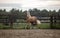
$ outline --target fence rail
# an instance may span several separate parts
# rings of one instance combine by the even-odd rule
[[[54,24],[56,27],[58,23],[60,26],[60,16],[55,16],[57,17],[53,16],[48,16],[50,17],[41,17],[37,18],[42,22],[40,23],[50,23],[50,26],[52,29]],[[8,23],[10,23],[12,28],[12,24],[15,22],[13,22],[14,18],[8,17],[10,18],[0,18],[0,23],[4,23],[4,24],[8,25]],[[27,20],[23,19],[20,21],[15,23],[27,23],[25,21]],[[22,19],[20,18],[21,19],[16,19],[18,20]]]

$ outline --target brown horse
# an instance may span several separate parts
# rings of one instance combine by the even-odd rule
[[[42,23],[36,18],[38,17],[33,16],[32,17],[28,11],[27,13],[27,19],[26,17],[27,21],[27,23],[30,25],[36,26],[34,25],[37,25]]]

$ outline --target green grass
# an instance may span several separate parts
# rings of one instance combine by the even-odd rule
[[[50,27],[49,23],[43,23],[38,26],[39,27],[45,29],[46,28],[50,28]]]
[[[30,26],[30,27],[42,28],[50,28],[50,27],[49,23],[42,23],[42,24],[34,26]],[[26,26],[26,29],[28,24],[26,23],[21,23],[19,24],[15,24],[14,23],[13,28],[25,28]],[[28,27],[29,27],[29,26],[28,26]]]
[[[13,28],[21,28],[19,29],[26,27],[28,25],[25,23],[14,23]]]
[[[34,26],[30,26],[26,23],[14,23],[13,26],[14,29],[25,29],[25,28],[29,29],[29,27],[35,28],[35,27],[39,29],[49,29],[50,27],[50,23],[43,23],[39,25]],[[7,25],[4,25],[0,23],[0,29],[3,29],[1,28],[5,29],[9,29],[11,27]],[[58,27],[56,24],[57,29],[59,27],[60,29],[60,24]]]
[[[10,26],[2,24],[1,22],[0,25],[0,29],[9,29],[10,27]]]

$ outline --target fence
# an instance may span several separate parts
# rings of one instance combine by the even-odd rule
[[[51,23],[49,24],[51,28],[51,29],[56,28],[60,28],[60,17],[59,19],[60,16],[51,16],[47,17],[38,17],[39,21],[40,19],[42,23]],[[14,17],[12,20],[11,16],[9,17],[9,15],[1,15],[4,16],[8,16],[9,18],[0,18],[0,23],[2,23],[6,25],[10,25],[11,27],[9,28],[14,28],[12,27],[14,22],[13,23]],[[21,22],[23,23],[22,20]],[[18,23],[17,21],[16,23]]]
[[[60,28],[60,16],[50,16],[48,17],[39,17],[39,19],[40,19],[42,23],[50,23],[50,27],[53,29],[54,28],[58,29],[56,28]]]
[[[51,16],[50,19],[50,24],[51,28],[55,28],[57,28],[55,29],[60,28],[60,16]],[[54,27],[54,26],[55,26],[56,27]]]

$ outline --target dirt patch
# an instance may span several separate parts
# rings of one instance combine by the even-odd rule
[[[46,29],[34,29],[32,30],[0,30],[0,38],[60,38],[60,30],[56,30]]]

